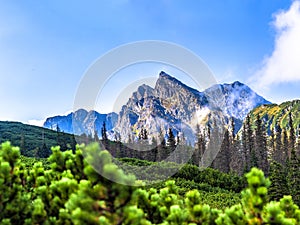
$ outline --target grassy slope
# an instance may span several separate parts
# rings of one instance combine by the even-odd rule
[[[268,126],[269,130],[274,128],[277,122],[278,123],[279,123],[282,128],[287,129],[288,129],[289,117],[289,112],[291,112],[293,117],[293,125],[295,129],[299,128],[300,122],[300,100],[293,100],[295,101],[291,101],[285,102],[279,105],[275,104],[259,106],[250,112],[251,119],[254,125],[254,123],[258,114],[264,121]]]

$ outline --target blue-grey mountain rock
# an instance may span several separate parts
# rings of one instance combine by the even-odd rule
[[[114,113],[106,114],[101,114],[95,111],[88,112],[82,109],[68,115],[49,118],[45,122],[44,127],[55,129],[58,125],[61,130],[70,133],[81,134],[83,133],[92,134],[96,129],[99,135],[104,121],[110,138],[118,137],[122,141],[127,142],[129,138],[133,140],[138,138],[138,135],[142,128],[147,129],[149,140],[153,137],[157,139],[158,136],[165,135],[168,128],[172,129],[175,135],[184,136],[187,141],[193,143],[195,138],[195,129],[197,124],[204,128],[215,121],[222,125],[227,126],[232,116],[236,122],[236,132],[240,127],[243,120],[250,111],[260,105],[270,104],[271,103],[257,94],[246,85],[239,82],[235,82],[231,84],[217,84],[201,92],[186,85],[175,78],[162,71],[159,75],[158,79],[154,88],[144,84],[137,89],[123,106],[118,114]]]

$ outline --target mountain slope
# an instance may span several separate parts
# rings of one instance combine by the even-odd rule
[[[282,103],[278,105],[277,104],[265,105],[260,106],[251,111],[249,115],[250,115],[252,123],[254,123],[256,119],[257,115],[259,115],[263,120],[266,125],[269,132],[272,128],[273,130],[277,123],[278,124],[283,128],[285,129],[289,129],[289,113],[291,112],[293,120],[293,125],[295,129],[300,129],[300,100],[296,100],[292,101],[289,101]]]

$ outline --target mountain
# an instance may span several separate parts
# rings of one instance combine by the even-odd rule
[[[261,105],[267,105],[272,103],[260,96],[252,90],[246,85],[237,81],[231,84],[214,85],[214,86],[204,91],[204,95],[209,95],[216,90],[220,90],[223,97],[222,110],[225,115],[236,118],[236,119],[243,120],[250,111],[255,108]]]
[[[110,133],[110,137],[119,136],[124,143],[129,139],[136,139],[139,133],[142,128],[146,129],[149,137],[157,137],[165,134],[167,129],[171,128],[175,134],[180,136],[184,135],[189,142],[193,143],[194,139],[195,129],[198,124],[203,127],[218,120],[220,124],[228,124],[230,118],[233,116],[237,124],[236,131],[239,129],[245,116],[254,108],[261,105],[272,104],[251,90],[248,86],[239,82],[235,82],[231,84],[217,84],[201,92],[186,85],[175,78],[162,71],[159,76],[154,88],[144,84],[137,89],[123,106],[118,114],[113,113],[107,114],[100,114],[95,111],[88,112],[82,109],[68,115],[49,118],[45,122],[44,126],[48,128],[56,129],[57,124],[62,131],[73,133],[73,125],[75,134],[85,133],[88,134],[93,134],[95,127],[99,134],[104,120]],[[74,119],[72,125],[72,118]]]
[[[79,109],[73,113],[73,112],[65,116],[56,116],[47,118],[43,126],[50,129],[55,130],[59,129],[61,131],[68,133],[73,133],[79,135],[84,133],[88,135],[93,135],[95,130],[98,131],[99,136],[103,123],[105,121],[107,130],[110,130],[114,128],[116,123],[118,119],[118,115],[115,113],[101,114],[93,110],[89,111],[83,109]]]
[[[251,119],[251,123],[254,124],[258,114],[262,119],[265,124],[266,124],[269,134],[271,130],[278,124],[284,129],[289,129],[289,113],[293,114],[292,115],[293,121],[293,126],[296,130],[300,130],[300,100],[295,100],[293,101],[289,101],[282,103],[278,105],[278,104],[263,105],[256,108],[249,113]]]

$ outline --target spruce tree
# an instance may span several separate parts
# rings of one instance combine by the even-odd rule
[[[94,130],[94,140],[95,142],[99,142],[100,140],[98,136],[97,130],[95,128]]]
[[[254,138],[253,131],[251,126],[250,115],[248,114],[246,118],[243,126],[242,137],[242,143],[244,159],[245,162],[244,163],[245,167],[244,172],[250,171],[249,170],[253,167],[257,167],[257,160],[258,162],[257,156],[255,151]]]
[[[246,118],[246,122],[247,138],[246,137],[247,142],[246,142],[248,146],[250,155],[250,168],[257,167],[258,165],[258,159],[255,151],[255,147],[254,140],[255,140],[253,132],[251,125],[250,115],[248,114]]]
[[[288,179],[289,191],[293,198],[293,200],[296,204],[300,205],[300,166],[300,162],[295,153],[295,151],[292,151],[290,161],[289,159],[287,167],[288,169]]]
[[[197,138],[196,140],[195,147],[192,157],[192,163],[197,166],[199,166],[200,161],[202,154],[201,156],[202,144],[202,135],[201,133],[199,124],[197,124],[196,129],[196,138]]]
[[[76,141],[74,133],[71,137],[71,148],[73,152],[74,154],[76,150],[77,141],[76,143]]]
[[[274,127],[273,130],[270,126],[270,136],[268,140],[270,140],[267,143],[268,147],[269,145],[269,150],[271,154],[271,157],[274,161],[274,158],[273,158],[275,150],[276,150],[275,145],[276,141]]]
[[[295,151],[296,141],[296,137],[295,130],[293,126],[293,121],[292,114],[293,113],[289,112],[289,127],[290,131],[289,134],[290,132],[289,139],[289,155],[293,152]]]
[[[268,158],[267,139],[265,129],[265,128],[259,115],[257,115],[256,121],[255,140],[255,148],[256,146],[255,152],[258,160],[257,164],[259,168],[263,170],[263,171],[267,176],[269,168],[268,167]]]
[[[230,149],[230,140],[229,133],[228,129],[226,129],[224,134],[224,138],[222,144],[221,143],[221,148],[217,155],[217,156],[214,162],[214,166],[222,172],[228,173],[230,170],[230,162],[231,158]]]
[[[175,137],[171,128],[169,128],[168,131],[168,136],[167,143],[169,147],[173,150],[175,148],[176,144]]]
[[[25,137],[24,132],[22,132],[20,142],[20,149],[21,155],[25,155],[26,151],[25,146]]]
[[[242,150],[243,166],[243,173],[247,173],[245,172],[249,171],[250,162],[250,158],[249,147],[247,144],[247,130],[245,122],[242,127]]]
[[[286,159],[285,152],[283,147],[282,138],[282,131],[281,127],[279,123],[277,123],[275,127],[275,150],[273,152],[272,156],[273,160],[282,164],[283,166],[285,163]]]
[[[270,167],[270,173],[269,178],[271,182],[271,184],[269,188],[269,192],[270,200],[274,200],[278,201],[279,200],[285,195],[289,195],[289,189],[287,179],[287,174],[285,169],[282,164],[279,163],[275,161],[272,161]]]
[[[102,140],[105,141],[107,141],[108,140],[106,132],[107,132],[106,127],[106,125],[104,121],[102,127],[101,132]]]
[[[167,157],[166,144],[165,138],[163,132],[161,128],[160,128],[158,132],[159,133],[158,135],[158,139],[157,154],[156,161],[162,161]]]
[[[282,136],[282,158],[281,160],[286,163],[287,160],[290,160],[291,154],[290,156],[289,147],[289,141],[287,131],[286,129],[283,129],[282,134],[283,138]]]

